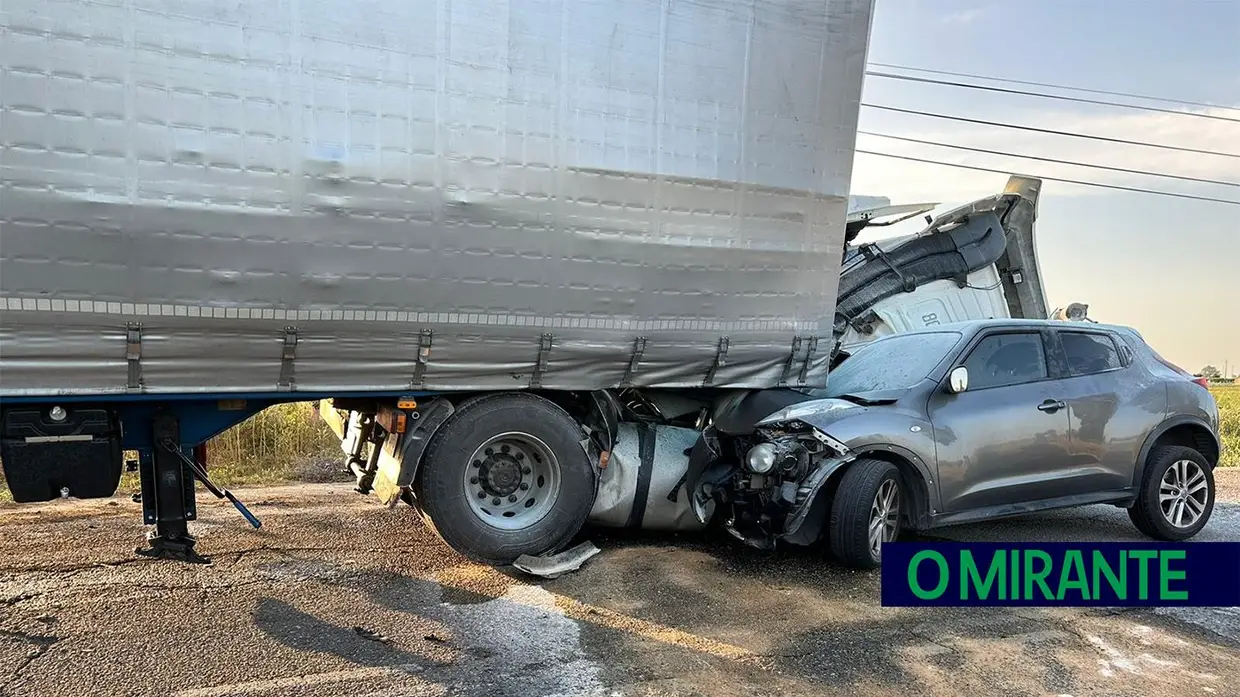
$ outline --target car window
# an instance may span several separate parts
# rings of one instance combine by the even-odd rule
[[[1006,333],[987,336],[970,353],[964,364],[969,370],[969,390],[1031,382],[1043,379],[1048,376],[1046,359],[1041,335],[1037,333]]]
[[[1114,342],[1109,335],[1095,333],[1060,331],[1060,337],[1072,375],[1088,375],[1121,368],[1123,365]]]
[[[881,339],[861,348],[828,374],[827,387],[823,390],[814,390],[809,393],[818,398],[875,391],[906,389],[925,379],[959,342],[961,334],[953,331],[901,334]]]

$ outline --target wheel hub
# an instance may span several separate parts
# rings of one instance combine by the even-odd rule
[[[488,525],[503,529],[515,530],[529,526],[541,519],[551,510],[557,497],[560,474],[558,461],[547,445],[530,433],[510,432],[494,436],[475,450],[464,473],[468,504],[473,513]]]
[[[518,490],[523,478],[521,467],[515,458],[505,455],[500,455],[485,460],[480,470],[480,483],[483,490],[490,495],[505,497]]]

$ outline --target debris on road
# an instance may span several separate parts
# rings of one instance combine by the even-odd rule
[[[539,556],[523,555],[514,561],[513,566],[522,571],[529,574],[549,579],[555,579],[564,574],[579,570],[584,563],[602,551],[590,541],[586,541],[557,554]]]
[[[370,640],[385,644],[391,643],[391,639],[382,634],[366,628],[358,626],[352,627],[353,631],[361,637]]]

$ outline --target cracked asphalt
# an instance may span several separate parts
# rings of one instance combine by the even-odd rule
[[[187,697],[292,695],[346,697],[448,695],[1006,695],[1240,695],[1240,611],[1228,608],[1149,612],[1106,609],[905,609],[880,607],[878,574],[843,570],[807,551],[764,553],[703,536],[591,533],[603,552],[577,573],[546,582],[471,564],[443,545],[410,508],[387,509],[341,485],[300,485],[238,492],[264,522],[262,531],[251,531],[227,504],[200,497],[199,549],[215,563],[199,567],[137,558],[131,553],[143,534],[138,505],[125,498],[0,506],[0,695],[176,695]],[[954,539],[1033,540],[1139,540],[1121,509],[1093,507],[944,530],[939,535]],[[1240,472],[1220,472],[1220,503],[1201,540],[1240,540]]]

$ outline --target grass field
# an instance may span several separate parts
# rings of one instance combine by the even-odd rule
[[[350,477],[343,472],[343,457],[338,443],[325,425],[315,416],[311,403],[294,403],[272,407],[210,441],[208,445],[208,462],[212,479],[223,486],[256,485],[297,482],[349,481]],[[1219,385],[1212,388],[1221,410],[1220,435],[1225,449],[1220,466],[1240,466],[1240,385]],[[137,474],[127,473],[122,477],[121,492],[138,491]],[[9,494],[0,471],[0,501],[9,500]]]
[[[269,408],[208,442],[208,466],[212,480],[221,486],[262,485],[296,482],[350,481],[352,477],[343,472],[343,456],[338,442],[324,423],[315,416],[312,402],[279,405]],[[138,473],[124,473],[119,490],[125,494],[139,491]],[[0,470],[0,502],[11,498]]]
[[[1220,437],[1223,443],[1224,452],[1220,464],[1224,466],[1240,466],[1240,384],[1218,385],[1211,388],[1220,407]]]

